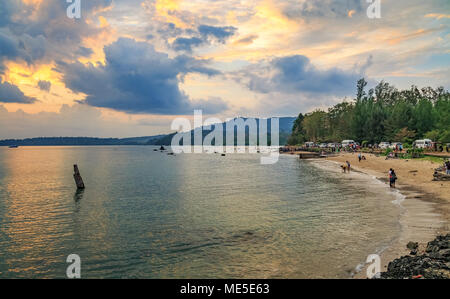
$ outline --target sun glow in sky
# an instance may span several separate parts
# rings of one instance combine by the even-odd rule
[[[81,0],[82,18],[72,20],[66,16],[67,2],[58,0],[1,0],[0,5],[0,139],[42,136],[81,136],[121,137],[170,133],[170,121],[178,115],[191,115],[194,109],[201,108],[205,114],[223,119],[236,116],[292,116],[335,104],[345,98],[353,98],[357,79],[365,77],[372,86],[383,79],[401,89],[412,85],[450,88],[450,2],[443,0],[420,1],[416,0],[381,1],[382,19],[368,19],[366,12],[368,5],[365,0],[130,0]]]

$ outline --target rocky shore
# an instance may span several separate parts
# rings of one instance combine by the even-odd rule
[[[381,279],[450,279],[450,233],[445,236],[439,236],[434,240],[428,243],[426,247],[421,251],[418,243],[409,242],[407,246],[410,251],[411,249],[410,255],[401,257],[389,263],[388,267],[386,272],[381,273]]]

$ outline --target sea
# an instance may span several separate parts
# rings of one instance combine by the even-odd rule
[[[272,165],[261,165],[260,160],[261,154],[188,154],[170,155],[151,146],[92,146],[88,147],[40,147],[0,148],[0,278],[65,278],[72,261],[67,258],[73,254],[79,257],[82,278],[351,278],[371,254],[379,254],[393,243],[400,236],[401,195],[373,177],[360,173],[343,174],[337,164],[325,161],[306,161],[290,155],[281,155],[278,162]],[[78,166],[86,188],[78,192],[73,177],[73,164]]]

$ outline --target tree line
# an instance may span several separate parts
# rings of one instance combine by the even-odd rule
[[[383,141],[410,144],[415,140],[425,138],[444,143],[450,143],[450,93],[442,87],[434,89],[430,87],[420,89],[414,85],[408,90],[399,90],[383,80],[376,87],[366,91],[367,81],[363,78],[358,80],[356,98],[350,101],[344,101],[330,108],[326,111],[319,109],[304,115],[300,113],[294,124],[292,133],[288,140],[288,145],[300,145],[307,141],[318,142],[340,142],[346,139],[352,139],[363,144],[376,144]]]

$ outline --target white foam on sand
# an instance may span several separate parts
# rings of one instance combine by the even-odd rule
[[[398,189],[394,189],[390,188],[387,184],[376,177],[376,176],[359,171],[354,170],[349,173],[345,174],[347,178],[358,178],[364,180],[370,180],[370,186],[377,187],[382,189],[387,193],[385,194],[393,195],[396,199],[392,201],[393,204],[402,208],[402,204],[407,197],[401,193]],[[319,168],[328,172],[339,173],[343,174],[340,165],[342,165],[338,162],[327,160],[309,160],[310,163]]]
[[[403,201],[404,202],[406,198],[406,196],[402,194],[399,190],[392,190],[393,194],[394,193],[397,198],[397,199],[391,202],[395,205],[401,206],[399,207],[405,208],[402,205]]]
[[[359,177],[370,178],[370,185],[379,188],[395,198],[391,203],[400,209],[398,222],[400,227],[400,234],[386,246],[382,246],[375,250],[375,254],[381,255],[382,263],[386,268],[388,262],[403,255],[409,254],[405,247],[407,242],[412,241],[421,243],[425,243],[434,238],[437,232],[441,227],[444,222],[439,214],[435,212],[433,203],[421,200],[417,193],[410,191],[402,191],[390,188],[388,184],[382,181],[374,175],[356,171],[354,171],[344,177],[348,178]],[[319,168],[326,170],[327,172],[340,173],[344,176],[339,162],[324,160],[310,160],[313,165]],[[368,265],[363,261],[355,267],[355,271],[351,275],[360,278],[366,278],[361,271]]]

